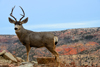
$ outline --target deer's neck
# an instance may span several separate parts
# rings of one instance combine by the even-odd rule
[[[18,37],[19,38],[26,34],[26,29],[24,29],[23,25],[20,30],[16,31],[15,31]]]

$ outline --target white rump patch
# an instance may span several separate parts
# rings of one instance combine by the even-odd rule
[[[58,42],[58,37],[56,36],[54,36],[54,42]]]

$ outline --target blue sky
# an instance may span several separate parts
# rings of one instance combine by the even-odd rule
[[[25,17],[24,20],[27,17],[29,17],[28,22],[25,24],[23,24],[24,28],[34,31],[40,32],[41,31],[57,31],[69,29],[78,28],[83,28],[96,27],[100,27],[100,0],[0,0],[0,34],[11,34],[9,35],[14,34],[15,36],[14,25],[14,24],[9,23],[8,18],[9,17],[11,16],[9,15],[11,11],[12,7],[16,5],[15,10],[14,8],[13,14],[17,19],[18,20],[20,19],[22,12],[20,8],[18,7],[20,6],[24,9],[25,13]]]

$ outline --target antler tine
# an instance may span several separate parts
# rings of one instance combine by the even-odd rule
[[[23,11],[23,15],[21,14],[19,14],[23,17],[22,18],[21,17],[19,21],[23,20],[21,19],[25,17],[25,13],[21,6],[19,6],[22,10]]]
[[[10,14],[11,18],[12,17],[17,21],[16,19],[12,14],[15,7],[15,5],[12,9],[12,10]]]

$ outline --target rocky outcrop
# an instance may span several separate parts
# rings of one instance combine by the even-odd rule
[[[34,63],[26,62],[22,62],[20,66],[18,67],[34,67]]]
[[[17,62],[17,59],[10,53],[6,52],[3,56],[5,58],[14,62]]]
[[[4,49],[1,53],[0,51],[0,56],[6,53],[6,51]]]
[[[19,57],[17,57],[13,55],[9,52],[6,52],[6,50],[2,50],[4,51],[0,52],[0,61],[6,63],[14,63],[23,62],[24,60]]]
[[[23,58],[17,57],[13,55],[9,52],[5,51],[7,50],[2,50],[4,51],[0,52],[0,67],[32,67],[36,66],[37,67],[36,64],[37,66],[37,62],[34,61],[30,62],[25,62],[25,60],[21,59]]]

